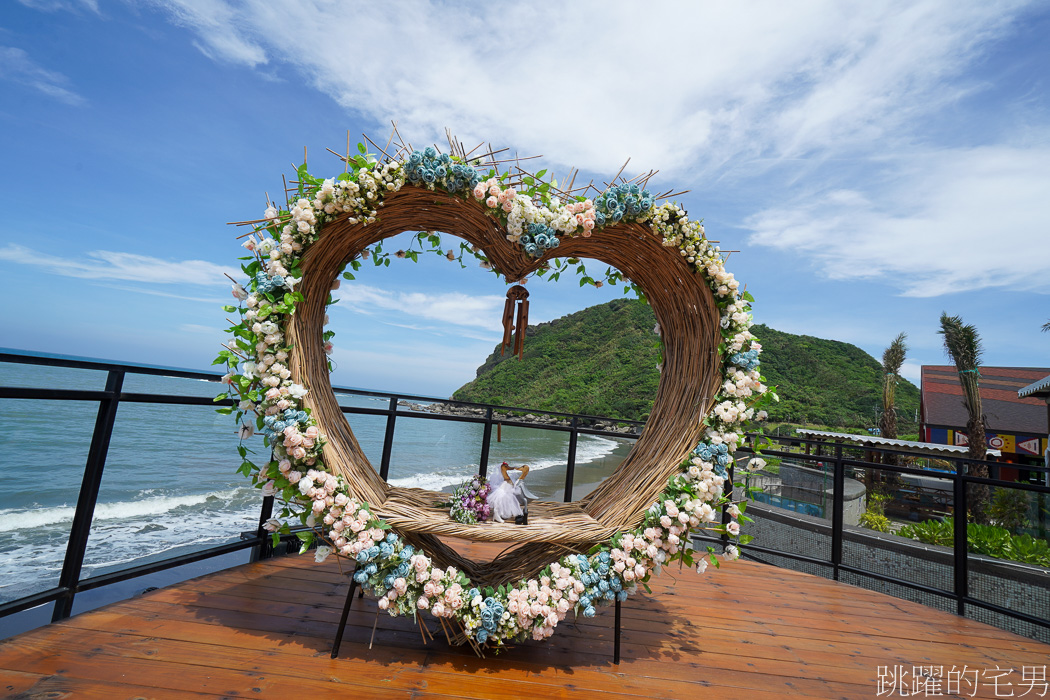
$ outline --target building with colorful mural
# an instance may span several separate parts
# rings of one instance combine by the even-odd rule
[[[1018,390],[1046,377],[1050,372],[1049,368],[993,367],[981,366],[979,383],[988,447],[1002,452],[1001,461],[1019,465],[1017,475],[1007,474],[1008,469],[1003,470],[1002,478],[1027,480],[1022,465],[1043,466],[1049,430],[1047,403],[1038,397],[1018,398]],[[968,417],[957,372],[954,366],[940,365],[923,365],[921,377],[920,435],[925,442],[961,446],[968,444],[966,425]]]

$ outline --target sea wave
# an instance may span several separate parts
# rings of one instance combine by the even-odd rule
[[[236,496],[241,489],[182,496],[157,496],[131,501],[95,504],[94,522],[162,515],[177,508],[197,506],[212,501],[224,503]],[[72,521],[76,510],[73,506],[64,505],[55,507],[0,510],[0,532],[8,532],[30,528],[44,527]]]
[[[458,486],[478,472],[478,464],[472,463],[457,467],[416,474],[410,476],[390,478],[388,482],[394,487],[409,488],[419,488],[434,491],[438,491],[451,486]],[[581,465],[599,460],[609,455],[620,446],[621,441],[598,436],[580,436],[577,446],[576,464]],[[558,467],[567,467],[567,447],[565,452],[558,456],[541,458],[527,461],[531,470],[535,471]],[[490,476],[498,471],[498,466],[494,464],[489,467]]]

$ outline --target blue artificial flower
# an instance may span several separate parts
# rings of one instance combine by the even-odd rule
[[[585,570],[589,569],[589,561],[586,556],[582,554],[576,555],[578,565],[581,570]]]
[[[389,532],[385,539],[386,542],[392,545],[397,542],[397,536],[394,532]]]
[[[583,612],[584,617],[589,618],[593,618],[596,612],[594,606],[588,605]]]
[[[608,564],[611,560],[611,554],[607,551],[601,551],[597,557],[598,561],[604,564]]]
[[[373,575],[377,573],[378,569],[377,565],[373,563],[370,563],[364,568],[364,572],[369,576]]]
[[[423,178],[419,170],[409,170],[408,173],[408,180],[413,183],[419,182]]]
[[[417,166],[423,159],[423,155],[420,151],[416,150],[411,153],[409,160],[409,166]]]
[[[380,547],[374,545],[367,550],[369,559],[374,559],[379,556],[380,552]]]
[[[628,592],[625,590],[620,590],[616,595],[617,600],[622,602],[627,600],[628,596]]]
[[[383,582],[385,587],[389,589],[393,587],[395,579],[395,576],[392,574],[390,574],[385,577]]]
[[[369,560],[368,554],[368,550],[363,550],[356,555],[356,561],[360,564],[364,564]]]
[[[366,583],[368,579],[368,576],[363,569],[354,574],[354,579],[357,583],[362,584]]]
[[[432,146],[427,146],[423,154],[425,158],[430,159],[434,159],[437,155],[436,149]]]
[[[287,424],[283,421],[275,421],[272,426],[272,429],[276,432],[283,432],[287,428]]]
[[[468,592],[468,600],[472,600],[480,594],[479,589],[475,588],[471,588]]]
[[[609,591],[609,584],[607,580],[603,579],[598,582],[598,586],[599,590],[603,593]]]
[[[283,277],[279,275],[272,276],[272,282],[273,286],[277,287],[281,287],[285,286],[285,281]]]
[[[544,249],[548,247],[549,240],[546,234],[540,233],[536,235],[534,240],[537,247],[544,248]]]
[[[613,600],[615,597],[615,592],[611,590],[607,590],[603,592],[603,599],[608,600]]]
[[[476,638],[478,643],[481,644],[485,643],[489,635],[489,631],[483,628],[478,631]]]
[[[579,599],[579,604],[583,606],[590,606],[591,602],[590,597],[586,595],[582,595]]]
[[[381,557],[388,558],[393,554],[393,545],[385,541],[379,545]]]
[[[412,545],[405,545],[400,554],[401,559],[406,562],[410,560],[415,553],[415,551]]]

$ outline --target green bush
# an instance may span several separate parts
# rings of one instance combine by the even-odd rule
[[[1029,525],[1028,512],[1029,506],[1027,494],[1019,489],[999,487],[994,489],[993,497],[989,506],[989,514],[993,522],[1012,533],[1017,533]]]
[[[967,547],[968,551],[996,558],[1006,559],[1050,568],[1050,544],[1045,540],[1035,538],[1028,534],[1014,535],[1008,530],[998,526],[967,523]],[[910,538],[929,544],[951,547],[954,543],[954,523],[952,518],[947,518],[942,521],[931,520],[901,527],[896,533],[900,536]]]
[[[888,517],[882,514],[875,513],[869,510],[861,514],[859,521],[861,526],[876,531],[886,533],[890,532],[890,521]]]
[[[860,517],[859,521],[861,526],[880,532],[886,533],[890,531],[890,522],[888,518],[885,514],[885,504],[890,499],[890,495],[886,493],[878,491],[871,491],[868,496],[866,510]]]

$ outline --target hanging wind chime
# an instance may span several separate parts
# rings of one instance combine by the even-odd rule
[[[502,323],[504,328],[504,333],[501,348],[501,357],[508,347],[512,347],[512,355],[517,354],[520,361],[523,355],[523,343],[528,322],[529,294],[525,287],[521,285],[515,285],[508,290],[504,310]]]

